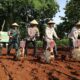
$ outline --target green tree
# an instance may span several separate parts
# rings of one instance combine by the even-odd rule
[[[28,23],[33,19],[35,18],[36,19],[39,21],[42,19],[47,18],[52,18],[57,12],[59,7],[56,1],[54,0],[0,0],[0,27],[2,25],[4,18],[6,22],[5,29],[6,30],[10,27],[12,23],[16,21],[17,22],[21,25],[20,23],[25,22],[23,23]]]
[[[68,34],[71,30],[72,24],[68,21],[67,17],[62,17],[60,18],[64,21],[58,25],[57,26],[57,32],[60,38],[64,38],[66,36],[66,32]]]
[[[65,13],[68,20],[68,23],[69,21],[71,25],[75,25],[77,21],[78,22],[80,19],[80,0],[70,0],[67,4],[65,10],[66,10]],[[72,27],[71,26],[71,28],[72,28]]]
[[[75,27],[75,25],[80,19],[80,0],[69,0],[71,1],[67,2],[65,9],[65,17],[61,17],[61,19],[64,21],[58,25],[58,32],[61,37],[63,37],[65,32],[69,33],[71,30],[74,25]]]

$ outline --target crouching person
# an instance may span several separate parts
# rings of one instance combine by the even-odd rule
[[[75,48],[76,46],[75,42],[78,40],[78,36],[80,35],[80,20],[75,26],[75,28],[74,26],[68,36],[69,37],[70,45],[71,48]]]
[[[54,29],[54,23],[51,19],[48,23],[48,26],[46,27],[45,34],[45,40],[47,43],[46,51],[47,50],[51,51],[50,52],[50,54],[49,55],[51,54],[51,58],[56,58],[57,52],[57,47],[55,41],[53,40],[53,36],[58,39],[59,39],[59,38],[56,33]],[[49,53],[45,53],[47,56],[48,54]],[[49,56],[46,57],[48,58],[46,59],[49,59]],[[50,61],[47,60],[49,64]]]
[[[9,55],[12,53],[14,54],[14,59],[18,53],[18,48],[19,48],[19,31],[18,31],[18,27],[19,25],[17,23],[13,23],[11,29],[8,32],[9,33],[9,45],[8,45],[8,52],[7,53]],[[14,50],[11,52],[12,47]],[[16,50],[16,51],[15,51]],[[11,53],[10,52],[11,52]],[[16,53],[15,53],[16,52]]]
[[[37,27],[38,23],[36,20],[34,20],[30,22],[30,25],[27,29],[27,37],[26,41],[25,50],[26,56],[27,54],[28,45],[31,41],[32,42],[34,49],[33,57],[34,56],[38,55],[36,53],[36,40],[39,36],[39,31]]]
[[[77,46],[76,41],[77,43],[78,37],[80,34],[80,20],[72,29],[68,36],[69,40],[70,54],[71,52],[70,57],[71,59],[72,55],[72,50],[76,48]]]

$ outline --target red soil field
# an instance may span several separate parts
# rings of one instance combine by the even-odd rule
[[[62,54],[66,54],[70,52],[64,50],[60,50],[58,51],[59,57],[59,59],[57,60],[52,61],[51,64],[46,64],[42,61],[40,61],[32,56],[33,49],[29,49],[28,52],[29,52],[28,55],[24,60],[24,62],[19,61],[15,61],[11,58],[13,57],[8,56],[10,57],[6,56],[1,56],[0,59],[0,80],[80,80],[80,62],[78,61],[72,61],[74,60],[69,61],[67,58],[67,60],[63,60],[62,62],[61,57]],[[40,49],[39,51],[41,51]]]

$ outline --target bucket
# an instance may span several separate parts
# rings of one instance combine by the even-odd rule
[[[76,47],[80,47],[80,40],[78,40],[80,39],[76,40],[75,45]]]
[[[50,42],[50,48],[54,48],[55,44],[55,42],[56,41],[52,40]]]
[[[20,42],[20,46],[21,48],[25,48],[25,41],[23,40],[21,41]]]
[[[76,48],[72,50],[72,56],[74,60],[79,61],[80,61],[80,47],[78,48]]]

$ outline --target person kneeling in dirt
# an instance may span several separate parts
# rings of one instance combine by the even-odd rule
[[[7,54],[10,54],[11,48],[17,49],[16,50],[16,54],[14,55],[15,57],[18,52],[19,44],[19,35],[18,26],[20,26],[16,23],[13,23],[11,28],[8,32],[9,36],[9,41],[8,50]]]
[[[76,42],[78,39],[79,34],[80,36],[80,20],[75,26],[75,28],[74,26],[68,36],[69,40],[70,51],[72,55],[72,51],[75,47],[76,49]]]
[[[56,33],[54,29],[54,24],[55,24],[51,19],[48,23],[48,27],[46,27],[45,34],[45,41],[47,42],[47,46],[46,49],[48,49],[52,52],[50,52],[52,56],[53,54],[56,59],[57,52],[57,48],[56,44],[53,39],[53,36],[58,39],[59,39],[59,38]],[[54,43],[54,47],[53,45]],[[53,51],[54,49],[54,53]],[[52,47],[51,48],[51,46],[52,46]]]
[[[27,37],[26,41],[25,50],[26,56],[27,54],[28,45],[31,41],[32,42],[34,49],[34,51],[33,56],[34,56],[38,55],[36,53],[36,39],[39,38],[40,34],[39,35],[39,31],[37,27],[38,23],[36,20],[32,20],[30,23],[30,25],[27,29]]]
[[[80,20],[75,26],[75,28],[74,26],[68,36],[69,38],[70,43],[70,47],[75,48],[76,46],[75,42],[77,41],[78,37],[80,34]]]

